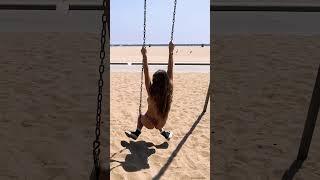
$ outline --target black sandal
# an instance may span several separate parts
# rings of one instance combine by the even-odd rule
[[[170,140],[172,138],[173,134],[172,132],[168,131],[162,131],[161,134],[163,136],[168,140]]]
[[[128,135],[126,136],[135,140],[137,139],[139,135],[136,135],[135,132],[129,131],[125,131],[125,134]]]

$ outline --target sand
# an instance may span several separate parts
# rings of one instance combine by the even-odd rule
[[[62,180],[77,179],[88,179],[90,173],[93,166],[92,153],[92,143],[94,134],[97,90],[96,83],[98,75],[98,39],[95,34],[39,33],[0,33],[0,110],[0,140],[1,144],[0,153],[0,179],[7,180],[14,179],[23,180],[58,179]],[[104,139],[106,134],[102,134],[102,143],[105,147]],[[108,98],[104,93],[104,104]],[[102,113],[106,113],[105,105]],[[106,128],[103,124],[102,128]]]
[[[209,113],[210,104],[207,109],[209,111],[200,117],[203,108],[209,83],[209,71],[205,72],[191,73],[185,72],[183,73],[175,72],[174,77],[174,91],[172,108],[169,115],[169,119],[165,128],[174,132],[174,137],[168,142],[161,136],[157,130],[153,130],[143,129],[140,137],[135,141],[128,139],[124,133],[125,130],[135,130],[138,112],[139,95],[140,85],[140,73],[132,72],[124,73],[111,70],[111,125],[111,179],[202,179],[210,179],[210,131],[209,127],[210,121]],[[174,56],[176,62],[196,62],[209,63],[209,47],[177,47],[179,53]],[[111,60],[118,62],[141,62],[140,47],[111,47]],[[152,47],[148,49],[148,56],[149,62],[167,62],[168,47]],[[142,108],[143,112],[147,111],[146,92],[143,87],[143,95]],[[192,55],[186,55],[189,50],[193,51]]]
[[[67,180],[72,179],[88,179],[93,166],[92,149],[95,124],[99,54],[99,40],[97,34],[78,33],[0,33],[0,133],[0,179],[9,180],[13,179],[24,180],[51,179]],[[175,80],[174,99],[168,123],[166,127],[175,133],[174,137],[167,145],[164,140],[156,131],[144,131],[137,142],[130,142],[122,131],[134,128],[137,115],[139,82],[139,73],[111,73],[111,142],[111,153],[112,159],[122,162],[123,166],[115,167],[122,163],[112,162],[110,167],[114,167],[111,172],[112,179],[149,179],[157,175],[165,179],[189,179],[194,178],[209,179],[209,113],[205,114],[189,136],[186,135],[202,111],[209,80],[209,73],[193,73],[175,74]],[[108,156],[106,136],[107,123],[103,123],[101,127],[102,131],[101,138],[102,146],[101,158],[104,163]],[[108,118],[108,94],[104,93],[103,100],[103,122]],[[152,143],[160,146],[146,148]],[[108,83],[108,77],[105,73],[105,83]],[[129,148],[119,152],[123,148],[121,144]],[[104,86],[105,93],[108,87]],[[149,152],[149,158],[145,158]],[[148,162],[149,168],[145,167]]]
[[[174,137],[167,143],[157,130],[153,130],[143,129],[141,135],[137,141],[132,141],[127,138],[124,133],[125,130],[134,130],[136,126],[136,122],[138,110],[139,94],[139,73],[111,73],[111,154],[112,158],[111,169],[111,179],[148,179],[160,177],[163,179],[209,179],[210,175],[209,166],[210,162],[209,127],[210,120],[209,113],[206,113],[195,127],[192,134],[188,135],[189,130],[194,124],[202,111],[206,95],[209,79],[209,74],[205,73],[185,73],[175,74],[174,87],[174,95],[172,107],[167,124],[165,128],[173,131]],[[146,102],[146,92],[144,89],[143,112],[147,109]]]
[[[174,53],[175,59],[175,63],[189,63],[210,64],[210,47],[208,46],[200,47],[202,46],[176,46]],[[132,47],[124,46],[120,47],[118,46],[114,46],[110,48],[111,63],[117,62],[126,63],[141,62],[141,47]],[[168,63],[168,47],[164,46],[154,46],[148,47],[147,45],[147,52],[148,58],[150,62],[157,63]]]
[[[280,35],[241,35],[217,36],[214,46],[214,81],[215,103],[213,107],[212,127],[214,131],[212,144],[213,148],[213,166],[212,171],[214,179],[236,179],[240,180],[255,179],[265,180],[270,179],[281,179],[284,172],[291,164],[297,155],[301,137],[319,64],[320,55],[319,51],[320,45],[320,36]],[[315,180],[320,178],[320,156],[319,152],[320,146],[320,124],[318,118],[308,157],[302,168],[296,175],[295,180]]]
[[[111,167],[111,179],[184,179],[210,179],[210,139],[209,135],[210,131],[209,126],[210,121],[209,112],[199,118],[203,108],[209,82],[209,71],[199,73],[177,72],[174,75],[174,95],[172,107],[166,128],[173,131],[174,137],[168,142],[161,136],[157,130],[153,130],[143,129],[142,134],[137,141],[129,140],[124,133],[125,130],[135,130],[138,111],[139,94],[140,86],[140,73],[126,73],[114,72],[111,68]],[[200,47],[178,46],[175,48],[174,63],[187,63],[194,62],[202,64],[210,62],[210,47]],[[124,63],[141,62],[141,55],[140,51],[141,47],[111,47],[110,52],[111,58],[111,62],[120,62]],[[168,47],[157,47],[153,46],[148,48],[148,60],[152,63],[167,63],[168,59]],[[142,109],[145,112],[147,108],[146,103],[146,91],[143,89],[144,96]]]

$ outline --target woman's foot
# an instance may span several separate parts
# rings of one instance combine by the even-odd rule
[[[131,131],[125,131],[125,134],[128,135],[126,136],[135,140],[138,138],[141,133],[141,132],[138,128],[135,132]]]
[[[170,140],[173,135],[173,133],[169,131],[165,131],[165,130],[161,132],[162,137],[163,136],[168,140]]]

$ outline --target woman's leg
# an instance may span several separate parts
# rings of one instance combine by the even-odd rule
[[[143,116],[144,115],[142,115],[138,117],[137,122],[137,126],[136,131],[125,131],[125,134],[129,137],[135,140],[138,138],[141,133],[141,129],[143,128],[143,125],[141,120]]]
[[[143,127],[144,126],[149,129],[153,129],[154,127],[154,126],[150,120],[149,121],[146,115],[141,115],[140,117],[139,115],[137,122],[137,126],[136,131],[126,131],[125,133],[127,136],[136,140],[139,136],[141,134],[141,130]]]
[[[166,120],[161,120],[163,121],[158,121],[157,126],[155,128],[161,131],[162,131],[164,126],[165,126],[166,122]]]
[[[144,126],[149,129],[152,129],[156,127],[154,125],[151,118],[150,120],[149,117],[146,115],[142,115],[140,119],[140,123]],[[139,121],[138,123],[137,127],[139,125]]]
[[[144,115],[142,115],[138,117],[137,124],[137,128],[138,130],[139,128],[140,132],[143,127],[143,125],[141,121],[141,117]]]

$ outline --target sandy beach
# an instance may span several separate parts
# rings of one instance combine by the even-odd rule
[[[273,35],[234,35],[216,36],[213,52],[215,54],[214,61],[214,82],[215,104],[212,108],[214,137],[212,143],[214,148],[213,155],[213,161],[214,165],[212,171],[214,179],[259,179],[263,180],[272,179],[281,179],[284,172],[296,158],[315,80],[320,58],[320,36],[284,35]],[[302,168],[295,176],[295,180],[315,180],[320,178],[320,155],[318,151],[320,147],[320,126],[317,122],[310,149],[309,155]]]
[[[180,73],[174,75],[174,95],[172,107],[167,124],[165,128],[174,132],[174,137],[167,143],[157,130],[142,129],[142,134],[137,141],[131,141],[125,136],[124,130],[135,130],[138,110],[139,94],[139,73],[111,73],[111,80],[111,158],[111,179],[148,179],[161,177],[161,179],[210,179],[209,169],[210,161],[209,126],[210,120],[208,112],[202,117],[200,121],[196,124],[198,118],[202,111],[208,86],[209,78],[209,73]],[[143,91],[144,96],[142,110],[146,111],[146,90]],[[188,133],[193,125],[196,125],[191,135]]]
[[[208,46],[200,47],[202,46],[176,46],[174,53],[175,59],[175,63],[190,63],[190,62],[202,64],[210,64],[210,47]],[[111,63],[119,62],[122,63],[134,63],[138,62],[141,63],[141,47],[115,46],[117,47],[111,47],[110,50]],[[148,59],[153,63],[168,63],[168,46],[153,46],[149,47],[147,46]]]
[[[0,33],[0,47],[0,139],[1,143],[0,154],[0,179],[10,180],[15,179],[27,180],[42,179],[58,179],[62,180],[77,179],[88,179],[93,166],[92,149],[92,142],[94,138],[98,71],[99,57],[99,40],[97,34],[85,33]],[[132,142],[124,135],[123,130],[134,129],[137,116],[140,77],[140,73],[121,73],[113,72],[110,77],[111,89],[111,115],[111,150],[110,155],[114,161],[111,164],[111,179],[147,179],[160,177],[164,179],[189,179],[193,178],[204,179],[209,179],[209,112],[205,114],[200,121],[196,121],[201,112],[205,101],[209,79],[209,73],[175,73],[174,99],[168,122],[166,127],[174,132],[174,138],[167,144],[158,132],[144,130],[138,141]],[[101,137],[102,147],[101,158],[103,162],[108,156],[106,149],[106,123],[103,123]],[[103,120],[107,118],[108,94],[104,93],[103,102]],[[190,135],[189,130],[195,122],[198,122]],[[147,108],[143,99],[143,109]],[[106,84],[109,77],[105,76]]]
[[[63,180],[78,179],[88,179],[90,173],[93,166],[92,151],[92,143],[94,139],[94,133],[95,121],[98,68],[98,50],[99,44],[95,34],[75,33],[0,33],[0,80],[0,139],[1,145],[0,152],[0,179],[7,180],[15,179],[22,180],[59,179]],[[105,135],[102,131],[102,146],[105,147]],[[108,102],[108,95],[104,94],[104,104]],[[104,105],[103,114],[106,119],[106,106]],[[106,152],[101,152],[102,155],[107,156]],[[102,129],[107,128],[103,124]]]
[[[115,71],[111,69],[111,125],[111,179],[188,179],[210,179],[210,119],[209,112],[210,104],[207,109],[209,111],[200,117],[204,104],[209,83],[209,71],[199,72],[174,72],[174,87],[172,108],[169,115],[169,119],[165,128],[174,132],[174,137],[168,142],[161,136],[157,130],[142,129],[142,134],[137,141],[132,141],[127,138],[124,133],[125,130],[135,130],[138,112],[138,108],[140,84],[140,73],[134,72],[130,72],[124,73]],[[186,62],[209,63],[210,51],[210,47],[182,47],[178,46],[174,49],[179,51],[174,54],[174,62]],[[112,62],[141,62],[141,55],[140,51],[141,47],[111,47],[110,53]],[[148,49],[148,58],[150,63],[167,63],[168,47],[152,47]],[[143,88],[143,94],[142,109],[144,113],[147,109],[146,92],[145,88]],[[156,67],[151,68],[150,76],[156,69]]]

